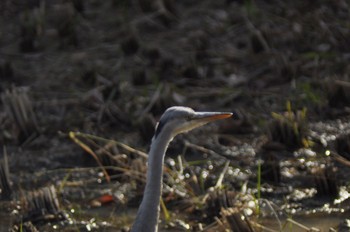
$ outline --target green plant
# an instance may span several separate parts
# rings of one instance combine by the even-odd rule
[[[295,112],[292,109],[290,101],[288,101],[286,105],[287,112],[280,114],[272,112],[273,121],[268,125],[268,137],[270,142],[276,142],[284,145],[287,149],[292,150],[302,147],[309,147],[313,144],[307,139],[308,128],[307,127],[307,119],[306,115],[307,111],[306,108]]]

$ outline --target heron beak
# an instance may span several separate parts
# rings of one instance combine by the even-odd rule
[[[196,112],[194,118],[193,116],[193,120],[197,120],[207,122],[215,121],[216,120],[228,118],[232,116],[233,114],[229,112]]]
[[[232,116],[232,113],[228,112],[194,112],[194,115],[185,123],[181,126],[178,127],[176,131],[174,131],[173,135],[175,136],[176,134],[183,133],[188,131],[206,124],[210,122],[215,121],[221,119],[228,118]]]

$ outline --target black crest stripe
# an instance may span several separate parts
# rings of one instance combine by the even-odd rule
[[[162,120],[160,121],[159,122],[156,129],[155,133],[155,137],[157,137],[160,133],[163,127],[164,127],[164,123]]]

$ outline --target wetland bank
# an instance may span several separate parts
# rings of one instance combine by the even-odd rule
[[[174,105],[185,105],[200,111],[222,111],[235,112],[232,119],[209,125],[178,137],[171,143],[165,161],[160,231],[349,231],[349,191],[350,141],[349,22],[350,15],[348,2],[302,1],[195,1],[148,0],[126,1],[69,0],[39,1],[4,0],[0,4],[1,17],[0,56],[0,190],[0,231],[127,231],[132,223],[144,189],[147,153],[156,122],[165,109]]]

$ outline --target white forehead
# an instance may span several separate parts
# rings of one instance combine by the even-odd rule
[[[178,106],[174,106],[169,108],[163,113],[163,114],[161,118],[162,121],[167,121],[170,119],[172,119],[184,117],[184,118],[195,114],[195,111],[192,109],[188,107]]]

